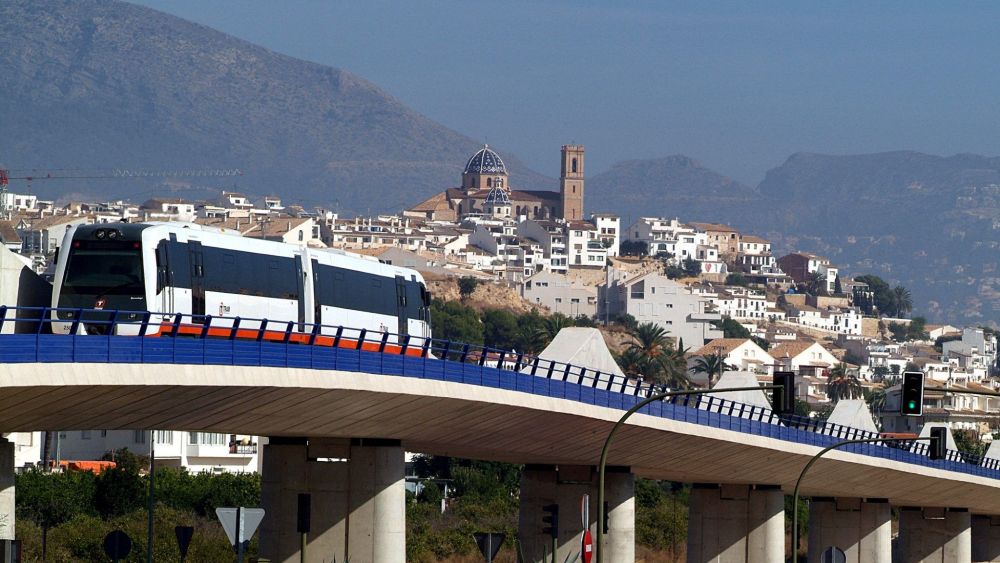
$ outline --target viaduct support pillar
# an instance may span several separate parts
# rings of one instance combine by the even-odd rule
[[[266,513],[260,528],[260,554],[272,562],[299,563],[301,538],[297,530],[298,493],[311,494],[311,523],[307,547],[307,561],[353,560],[405,563],[405,517],[404,452],[398,441],[361,439],[306,439],[272,438],[263,450],[262,505]]]
[[[543,507],[550,504],[558,504],[560,508],[557,560],[561,562],[580,554],[583,531],[581,500],[584,494],[589,495],[590,531],[596,543],[600,525],[598,521],[597,490],[598,477],[596,467],[578,466],[527,465],[522,475],[520,492],[519,537],[526,562],[542,563],[551,560],[552,538],[543,532]],[[604,542],[605,552],[604,561],[608,563],[633,563],[635,559],[635,523],[634,476],[627,467],[607,467],[605,478],[605,499],[608,504],[608,530]],[[548,555],[549,559],[543,559],[543,555]]]
[[[978,562],[1000,563],[1000,517],[994,516],[972,515],[972,560]]]
[[[808,539],[808,561],[821,561],[823,552],[832,547],[840,549],[844,554],[848,563],[890,563],[892,559],[891,520],[891,507],[886,499],[872,499],[813,497],[810,503],[810,509]]]
[[[694,484],[690,496],[687,553],[687,562],[692,563],[780,563],[784,561],[784,496],[779,486],[761,485],[730,485]]]
[[[972,560],[972,523],[971,514],[965,509],[900,507],[898,547],[896,561],[914,563],[966,563]]]
[[[6,439],[0,438],[0,540],[15,540],[15,483],[14,479],[15,457],[15,445]]]

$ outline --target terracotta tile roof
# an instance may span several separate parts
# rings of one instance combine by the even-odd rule
[[[797,340],[795,341],[783,342],[774,346],[769,349],[769,354],[775,359],[780,360],[785,357],[794,358],[801,354],[816,342]]]
[[[751,340],[744,338],[719,338],[711,341],[695,352],[694,355],[701,356],[719,353],[721,348],[721,355],[728,355],[734,349]]]
[[[693,222],[688,224],[689,226],[706,231],[733,232],[739,233],[738,229],[727,225],[708,223]]]
[[[741,238],[742,242],[749,243],[771,244],[769,240],[753,235],[743,235]]]

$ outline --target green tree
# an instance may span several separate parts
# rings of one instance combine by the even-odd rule
[[[686,372],[686,363],[683,356],[683,351],[674,348],[668,336],[668,331],[656,323],[641,323],[632,332],[633,341],[629,344],[628,349],[633,355],[637,354],[643,358],[639,364],[644,367],[644,379],[657,384],[685,388],[689,386],[690,382]]]
[[[445,302],[439,299],[434,299],[431,306],[432,332],[435,338],[473,344],[483,344],[483,326],[476,311],[460,302],[454,301]]]
[[[854,280],[867,284],[872,293],[874,301],[870,303],[866,302],[858,305],[865,309],[865,314],[869,315],[873,315],[877,312],[880,316],[895,312],[895,295],[889,284],[878,276],[870,274],[866,275],[856,276]]]
[[[953,430],[952,433],[956,447],[960,452],[966,456],[973,456],[982,457],[985,453],[988,447],[986,443],[982,442],[978,435],[973,431],[965,429]]]
[[[683,261],[682,266],[686,277],[697,277],[701,274],[702,268],[700,262],[690,257],[688,257]]]
[[[501,309],[492,309],[483,313],[482,318],[484,344],[490,347],[507,350],[516,349],[518,342],[518,318],[509,311]]]
[[[463,277],[458,280],[458,285],[461,299],[465,300],[472,295],[479,284],[479,279],[472,277]]]
[[[903,318],[912,311],[913,307],[912,295],[909,290],[898,284],[893,290],[893,302],[895,313],[898,317]]]
[[[550,343],[563,328],[574,326],[573,320],[559,313],[555,313],[546,319],[538,329],[535,334],[535,338],[538,348],[543,349]]]
[[[105,470],[97,477],[94,498],[94,505],[101,516],[107,518],[125,515],[144,506],[147,493],[146,479],[140,475],[139,471],[143,463],[141,458],[125,449],[115,451],[112,455],[117,467]],[[144,467],[148,469],[148,460]]]
[[[907,327],[906,334],[906,338],[909,340],[928,340],[929,335],[926,329],[926,318],[919,316],[914,316]]]
[[[695,358],[694,365],[689,369],[693,373],[705,373],[708,379],[709,387],[712,387],[727,369],[732,370],[734,367],[725,363],[725,357],[717,354],[706,354]]]
[[[862,397],[862,387],[859,381],[855,375],[849,372],[847,364],[843,363],[839,363],[829,371],[827,379],[827,388],[826,392],[829,399],[834,403],[836,403],[843,399],[854,399]]]
[[[749,286],[749,282],[743,273],[737,272],[732,273],[728,274],[725,281],[726,285],[747,287]]]
[[[635,241],[628,240],[620,242],[619,253],[624,256],[631,256],[642,257],[648,255],[648,244],[643,241]]]
[[[751,338],[750,332],[741,324],[728,316],[724,316],[720,321],[712,321],[712,323],[715,327],[723,331],[723,338]]]
[[[72,470],[59,473],[52,473],[36,469],[15,475],[16,503],[16,512],[17,518],[31,521],[41,528],[43,552],[47,543],[48,531],[70,520],[78,515],[92,515],[94,511],[95,483],[95,475],[90,472]]]
[[[834,281],[834,293],[837,295],[841,295],[844,293],[840,277],[841,276],[837,275]]]

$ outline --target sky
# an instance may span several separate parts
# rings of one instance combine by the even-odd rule
[[[140,0],[136,2],[200,23],[284,54],[344,69],[368,79],[407,105],[438,122],[516,156],[538,172],[558,176],[558,146],[573,142],[587,145],[587,175],[599,174],[621,160],[684,154],[752,186],[796,151],[846,154],[907,149],[945,155],[962,152],[999,155],[1000,93],[1000,3],[843,1],[839,2],[691,2],[608,0],[539,0],[489,3],[448,0],[336,2],[314,0]]]

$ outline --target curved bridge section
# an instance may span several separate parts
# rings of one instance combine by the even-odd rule
[[[9,334],[0,336],[0,430],[9,431],[146,428],[241,432],[269,436],[371,437],[399,440],[411,451],[534,464],[594,465],[610,426],[650,388],[582,368],[465,345],[384,334],[364,335],[337,326],[333,334],[343,345],[311,345],[287,337],[211,338],[205,320],[197,324],[177,322],[179,327],[206,326],[191,337],[163,337],[98,335]],[[788,491],[808,457],[840,438],[862,437],[862,431],[778,417],[765,409],[705,397],[696,401],[652,404],[635,416],[616,441],[610,463],[631,467],[637,475],[691,482],[779,484]],[[924,455],[881,445],[861,445],[835,452],[815,466],[804,494],[887,498],[897,505],[964,506],[979,512],[1000,512],[987,499],[1000,488],[1000,470],[988,459],[987,466],[949,451],[949,460],[931,461]]]

